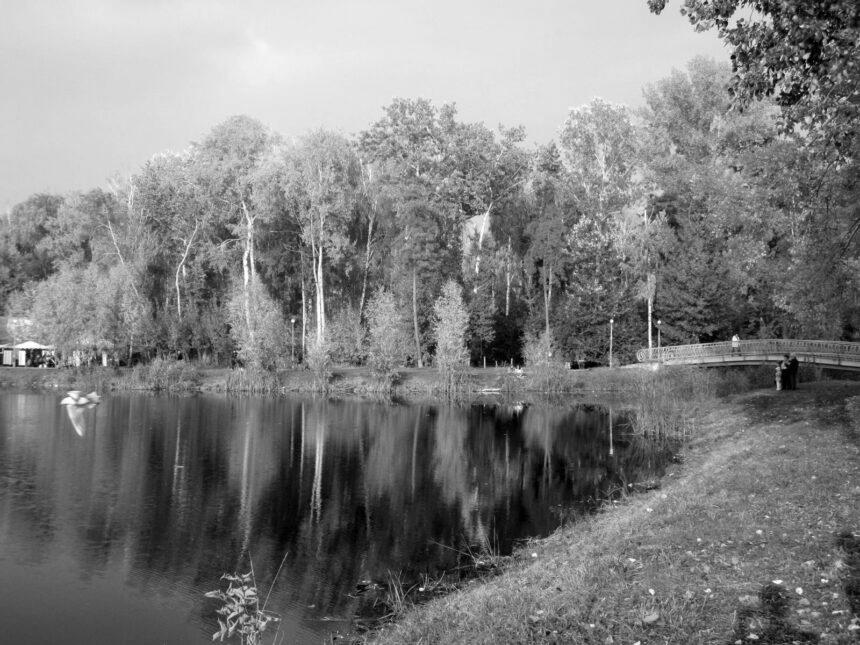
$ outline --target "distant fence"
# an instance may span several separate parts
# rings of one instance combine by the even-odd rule
[[[795,354],[800,362],[838,368],[853,370],[860,370],[860,343],[840,341],[781,339],[768,339],[764,340],[747,340],[672,346],[638,350],[636,356],[639,362],[655,362],[667,364],[735,365],[777,362],[787,354]]]

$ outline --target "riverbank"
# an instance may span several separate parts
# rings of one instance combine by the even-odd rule
[[[502,394],[516,397],[522,400],[544,395],[604,395],[608,393],[628,393],[634,390],[651,371],[642,365],[631,368],[598,368],[583,370],[556,369],[548,373],[534,374],[522,370],[512,371],[507,367],[469,368],[463,371],[460,385],[454,393],[441,391],[438,372],[432,368],[401,368],[391,388],[381,388],[368,367],[336,367],[331,370],[326,393],[335,396],[381,396],[409,399],[436,398],[469,401]],[[22,389],[40,389],[97,391],[103,394],[112,391],[161,391],[185,393],[201,392],[243,394],[319,393],[319,388],[310,371],[302,369],[284,370],[275,373],[223,368],[203,368],[180,361],[155,361],[150,364],[133,368],[101,367],[45,369],[20,367],[0,367],[0,387]],[[697,385],[718,394],[746,390],[769,381],[772,372],[766,368],[745,368],[728,371],[697,370],[691,367],[673,367],[662,371],[685,383],[695,379]]]
[[[717,402],[699,418],[694,437],[685,450],[683,462],[668,473],[658,490],[628,497],[600,513],[523,547],[503,574],[407,612],[394,624],[366,639],[378,643],[708,643],[860,643],[860,389],[858,382],[804,383],[796,392],[759,390]]]

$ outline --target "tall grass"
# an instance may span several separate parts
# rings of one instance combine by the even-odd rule
[[[263,369],[250,369],[242,368],[233,370],[227,374],[225,387],[228,392],[239,392],[253,394],[273,394],[283,392],[283,386],[277,373],[275,372]]]
[[[142,389],[161,390],[174,392],[191,391],[198,389],[202,379],[201,374],[196,366],[186,361],[182,361],[157,357],[148,363],[136,366],[132,371],[130,378],[131,385]]]
[[[633,411],[631,422],[635,433],[658,438],[686,439],[692,435],[692,420],[702,407],[716,398],[718,381],[711,372],[701,368],[679,366],[675,367],[664,366],[657,370],[636,370],[635,377],[632,382],[634,398]]]

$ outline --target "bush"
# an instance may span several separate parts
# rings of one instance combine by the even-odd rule
[[[378,385],[383,388],[390,388],[397,376],[399,367],[404,365],[410,347],[408,333],[405,322],[397,307],[393,294],[387,290],[379,289],[368,304],[367,313],[369,345],[368,350],[368,361]]]
[[[551,330],[537,335],[527,334],[524,342],[523,351],[524,360],[530,388],[542,392],[550,392],[563,391],[566,384],[570,384],[571,379],[568,367],[558,359],[558,348]]]
[[[332,374],[332,365],[330,345],[326,341],[318,342],[314,335],[310,337],[308,347],[305,356],[305,363],[313,375],[315,388],[320,391],[327,391]]]
[[[226,380],[226,390],[233,392],[244,392],[254,394],[272,394],[280,392],[283,388],[277,373],[259,369],[247,369],[242,368],[229,371]]]
[[[250,283],[247,288],[248,307],[250,312],[250,326],[245,314],[245,292],[241,286],[235,287],[227,308],[231,334],[238,349],[238,356],[247,367],[254,369],[274,370],[287,367],[291,361],[290,333],[289,328],[276,303],[266,292],[265,287],[258,281]]]
[[[455,281],[449,280],[443,287],[441,294],[434,304],[434,330],[436,343],[435,364],[440,376],[442,390],[449,393],[462,386],[464,379],[464,368],[468,366],[468,353],[466,347],[466,338],[469,321],[468,313],[464,304],[460,287]]]
[[[363,327],[357,310],[351,306],[346,306],[338,311],[326,321],[326,337],[329,342],[330,353],[333,363],[341,365],[359,365],[364,361],[366,350],[366,344],[365,331]]]
[[[699,407],[716,397],[716,382],[707,368],[662,366],[659,370],[637,370],[637,377],[633,381],[635,397],[634,410],[631,422],[635,433],[661,438],[688,438],[692,432],[691,421]]]
[[[147,389],[174,391],[187,391],[197,389],[201,382],[201,375],[195,366],[185,361],[157,357],[149,363],[136,366],[132,372],[132,381]]]

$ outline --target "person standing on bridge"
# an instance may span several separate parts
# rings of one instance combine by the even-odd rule
[[[736,333],[732,336],[731,341],[732,353],[735,354],[740,352],[740,340],[739,335]]]

